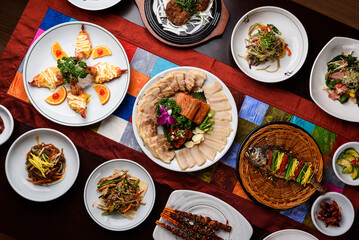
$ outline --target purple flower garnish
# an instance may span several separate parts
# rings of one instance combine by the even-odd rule
[[[158,125],[162,125],[166,124],[168,128],[169,125],[176,124],[177,122],[177,120],[172,116],[170,114],[167,109],[162,107],[164,106],[160,105],[160,110],[162,114],[159,117],[158,115],[157,121]]]

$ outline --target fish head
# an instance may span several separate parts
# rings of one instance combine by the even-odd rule
[[[268,150],[261,147],[249,147],[245,153],[245,156],[254,166],[259,167],[264,166],[267,164],[268,156]]]

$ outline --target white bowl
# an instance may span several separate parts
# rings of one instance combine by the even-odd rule
[[[8,110],[7,108],[2,105],[0,105],[0,116],[3,120],[4,124],[5,127],[3,132],[0,135],[0,145],[1,145],[7,141],[13,132],[14,124],[13,118],[11,114]]]
[[[293,14],[286,10],[278,7],[270,6],[263,6],[252,10],[245,14],[237,23],[232,33],[231,40],[231,49],[232,55],[237,65],[245,74],[254,79],[262,82],[271,83],[283,81],[293,76],[303,65],[307,55],[308,49],[308,38],[305,30],[302,24]],[[276,67],[276,63],[267,62],[256,67],[249,68],[248,63],[242,56],[246,55],[245,38],[248,38],[248,31],[251,25],[258,22],[265,24],[273,24],[282,32],[282,36],[290,49],[292,53],[291,56],[285,56],[280,61],[281,66],[277,72],[271,73],[256,70],[256,68],[261,68],[270,65],[272,66],[268,69],[273,71]]]
[[[333,167],[334,172],[339,179],[346,184],[353,186],[359,186],[359,178],[353,180],[349,174],[342,173],[342,166],[341,166],[338,164],[336,162],[343,151],[349,148],[352,148],[359,152],[359,142],[348,142],[339,147],[334,154],[332,161]]]
[[[343,52],[347,54],[352,50],[354,50],[353,56],[359,57],[359,40],[349,38],[341,37],[334,37],[325,45],[318,55],[314,63],[311,71],[310,80],[310,93],[311,97],[316,104],[323,110],[329,114],[340,119],[355,122],[359,122],[359,107],[354,103],[350,101],[342,105],[339,101],[334,101],[329,98],[327,92],[322,87],[326,87],[325,80],[325,75],[327,72],[327,62]]]
[[[312,220],[317,229],[324,234],[330,236],[338,236],[343,234],[349,230],[352,225],[354,221],[354,209],[352,204],[348,198],[342,194],[335,192],[329,192],[317,198],[313,205],[311,210],[311,214]],[[337,202],[342,215],[340,225],[340,227],[330,226],[326,227],[323,221],[317,219],[320,209],[320,205],[324,202],[332,202],[333,200]]]

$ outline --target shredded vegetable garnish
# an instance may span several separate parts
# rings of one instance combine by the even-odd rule
[[[37,145],[33,146],[26,156],[26,169],[28,172],[28,177],[31,179],[27,179],[30,183],[42,185],[45,184],[50,184],[56,182],[60,180],[64,177],[66,165],[66,162],[62,148],[61,151],[52,144],[41,143]]]
[[[208,6],[204,11],[198,12],[191,16],[191,17],[187,23],[180,26],[178,26],[170,22],[167,18],[165,10],[167,5],[170,0],[154,0],[152,8],[155,15],[158,23],[163,27],[163,30],[173,33],[177,35],[190,35],[198,32],[201,28],[203,26],[210,22],[211,19],[213,19],[212,12],[211,10],[213,5],[213,0],[211,0]]]
[[[248,32],[249,38],[245,39],[246,49],[246,55],[244,58],[248,61],[249,67],[256,66],[266,63],[268,61],[272,62],[277,61],[277,68],[274,70],[267,70],[271,65],[266,66],[265,68],[257,69],[258,70],[262,70],[273,73],[277,71],[280,67],[280,61],[279,59],[284,57],[287,52],[290,57],[291,52],[284,40],[281,36],[281,32],[272,24],[263,25],[259,23],[254,23],[256,24],[251,25]]]
[[[115,212],[125,215],[131,210],[137,210],[140,204],[146,204],[141,201],[143,197],[142,192],[145,191],[140,189],[140,180],[127,174],[128,170],[124,171],[115,169],[112,175],[105,177],[101,178],[97,184],[97,191],[101,191],[102,193],[97,201],[93,205],[93,207],[96,203],[100,204],[96,207],[105,211],[101,215],[108,215]]]

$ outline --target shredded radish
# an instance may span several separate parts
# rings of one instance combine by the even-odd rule
[[[171,23],[167,18],[165,11],[167,4],[170,0],[154,0],[152,8],[158,22],[162,27],[163,25],[163,30],[174,33],[178,36],[182,34],[186,35],[190,35],[195,33],[204,25],[210,22],[210,19],[214,19],[211,12],[211,9],[213,5],[213,0],[211,0],[206,10],[197,13],[193,15],[187,23],[181,26],[178,26]]]

